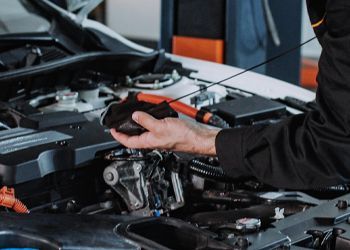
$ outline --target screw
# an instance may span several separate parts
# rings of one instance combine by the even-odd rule
[[[113,181],[114,177],[114,175],[113,174],[109,172],[110,173],[106,173],[105,175],[105,179],[108,181]]]
[[[235,235],[233,234],[228,234],[227,237],[227,239],[234,239],[235,237]]]
[[[56,144],[60,146],[68,146],[68,142],[66,141],[57,141]]]
[[[239,237],[237,240],[237,245],[242,248],[247,248],[249,246],[249,242],[247,238]]]
[[[341,210],[347,209],[349,205],[348,206],[348,201],[344,200],[338,200],[338,201],[337,205],[338,209],[343,209]]]

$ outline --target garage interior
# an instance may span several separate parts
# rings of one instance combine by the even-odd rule
[[[350,250],[350,136],[348,106],[350,59],[350,24],[347,18],[350,6],[345,0],[0,0],[0,250],[70,250],[74,249],[183,250]],[[312,3],[317,3],[316,11],[312,13]],[[339,12],[339,19],[333,18]]]

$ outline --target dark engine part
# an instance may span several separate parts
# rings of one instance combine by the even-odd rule
[[[38,46],[29,45],[27,46],[18,48],[0,53],[1,62],[3,70],[0,70],[0,72],[3,71],[12,70],[41,64],[42,63],[49,62],[54,60],[61,59],[69,55],[68,53],[56,47],[52,46],[42,46],[38,47]]]
[[[274,214],[271,206],[258,206],[241,211],[229,211],[228,218],[232,223],[217,225],[211,224],[216,233],[201,229],[186,222],[176,219],[163,217],[157,218],[137,218],[125,215],[121,216],[95,215],[63,215],[37,214],[33,213],[25,216],[9,213],[1,213],[0,227],[2,247],[15,248],[29,247],[43,249],[72,249],[83,248],[88,250],[93,249],[199,249],[215,250],[230,249],[242,250],[249,249],[303,249],[334,250],[350,249],[350,226],[348,222],[350,215],[350,207],[338,207],[339,200],[344,201],[350,200],[350,195],[346,195],[338,199],[327,202],[303,212],[273,223],[266,226],[264,217],[267,221]],[[196,217],[208,221],[212,220],[219,221],[214,217],[208,217],[212,214],[203,214]],[[243,217],[236,220],[238,214]],[[245,217],[243,216],[257,216],[257,217]],[[225,219],[222,223],[228,222]]]
[[[222,168],[218,165],[214,165],[213,163],[209,163],[204,159],[193,159],[193,160],[189,162],[188,166],[190,171],[192,174],[200,176],[206,178],[214,179],[224,181],[228,181],[229,179],[225,174]]]
[[[0,168],[1,172],[0,176],[2,185],[12,185],[38,179],[52,173],[59,171],[78,168],[84,166],[94,159],[99,152],[113,149],[119,145],[104,128],[99,125],[98,121],[88,122],[84,115],[74,112],[59,112],[51,114],[29,117],[27,119],[30,129],[22,128],[0,131],[0,149],[1,161]]]
[[[204,231],[180,220],[169,218],[159,217],[161,218],[145,219],[122,223],[118,226],[116,231],[122,235],[141,244],[142,249],[168,249],[181,250],[185,249],[204,250],[224,250],[232,249],[232,246],[220,241],[215,240],[216,235],[207,231]]]
[[[225,204],[231,207],[239,208],[246,207],[263,204],[266,203],[266,200],[252,193],[240,191],[233,192],[210,190],[208,190],[203,192],[202,197],[205,201],[209,202],[213,202],[217,204]]]
[[[132,155],[120,157],[114,160],[114,162],[105,169],[103,175],[105,181],[123,200],[127,207],[130,214],[145,216],[157,216],[179,208],[183,206],[185,202],[182,185],[179,174],[176,170],[176,162],[169,162],[167,158],[172,157],[155,151],[144,156],[136,155]],[[174,167],[170,168],[172,164]]]
[[[121,199],[112,193],[104,182],[102,176],[103,172],[103,168],[95,167],[101,165],[106,165],[106,162],[99,160],[94,160],[90,165],[82,168],[55,172],[39,179],[15,185],[16,195],[23,203],[27,205],[31,213],[54,214],[78,214],[115,213],[119,214],[125,208],[121,206]]]
[[[148,73],[150,74],[145,74],[132,78],[128,76],[126,79],[126,85],[130,87],[142,89],[160,89],[171,86],[180,80],[181,80],[181,76],[179,74],[176,70],[173,70],[171,74],[154,74]]]
[[[345,184],[341,184],[341,185],[327,187],[321,188],[316,189],[308,191],[307,193],[316,198],[323,199],[335,199],[335,198],[346,194],[349,193],[350,189],[349,185]]]
[[[0,103],[0,130],[7,130],[9,129],[18,127],[19,124],[22,119],[24,118],[23,115],[14,109],[10,107],[4,103]]]
[[[240,98],[232,100],[226,101],[221,102],[210,106],[203,107],[203,109],[213,113],[219,116],[229,123],[232,127],[236,126],[245,125],[251,125],[256,123],[275,119],[279,120],[286,115],[286,106],[277,102],[258,96],[251,96],[253,97]]]
[[[276,206],[266,205],[259,205],[255,206],[251,206],[251,207],[238,210],[217,211],[213,212],[205,212],[196,214],[191,217],[191,222],[203,226],[221,226],[234,223],[238,220],[242,218],[258,218],[262,221],[262,225],[266,227],[272,222],[275,214],[275,210]]]
[[[114,233],[114,229],[117,224],[130,220],[132,218],[125,216],[89,215],[67,215],[31,214],[25,217],[16,214],[6,213],[1,213],[0,238],[1,248],[20,249],[45,249],[49,250],[72,249],[84,249],[88,250],[101,249],[107,250],[118,249],[125,249],[134,250],[139,249],[127,239]]]

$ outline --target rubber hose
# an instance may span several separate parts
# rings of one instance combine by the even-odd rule
[[[223,180],[227,180],[228,178],[225,174],[223,170],[220,166],[214,166],[207,163],[205,163],[197,159],[193,159],[189,164],[189,168],[192,173],[199,176],[206,178],[216,179]]]

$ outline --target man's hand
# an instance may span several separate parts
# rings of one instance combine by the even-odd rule
[[[219,131],[220,130],[209,129],[186,122],[176,118],[167,118],[160,120],[158,120],[146,113],[142,112],[135,112],[132,117],[135,122],[148,130],[149,131],[137,136],[128,136],[118,132],[114,129],[110,130],[112,135],[119,142],[127,147],[137,149],[161,149],[207,155],[216,155],[215,143],[215,139]]]

